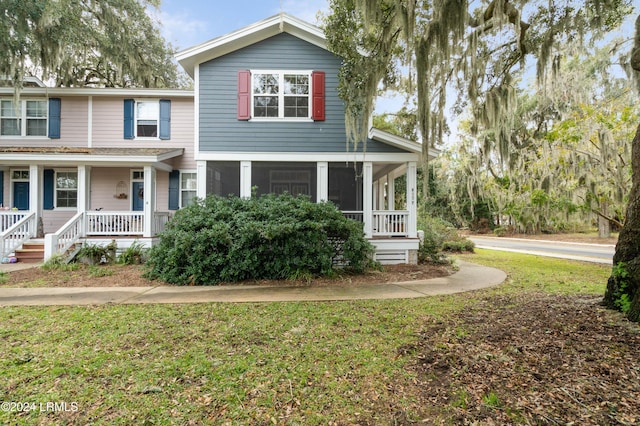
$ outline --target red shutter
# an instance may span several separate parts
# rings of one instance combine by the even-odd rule
[[[249,120],[251,117],[251,76],[250,71],[244,70],[240,70],[238,73],[238,95],[237,118],[239,120]]]
[[[314,71],[312,74],[312,119],[316,121],[325,121],[325,72],[319,71]]]

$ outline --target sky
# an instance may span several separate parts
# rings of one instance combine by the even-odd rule
[[[180,51],[239,29],[277,14],[282,11],[313,24],[318,24],[316,17],[319,11],[328,12],[328,0],[162,0],[159,18],[162,24],[163,35],[176,48]]]
[[[179,51],[202,43],[252,24],[282,12],[289,14],[313,24],[318,24],[317,16],[318,12],[329,13],[329,0],[161,0],[160,9],[157,13],[161,23],[163,36]],[[376,113],[395,112],[402,108],[403,98],[390,94],[386,97],[378,97],[376,101]],[[636,15],[627,19],[627,24],[622,32],[632,34],[634,29],[631,23]],[[637,12],[640,7],[640,0],[632,0]]]
[[[163,36],[179,51],[202,43],[237,30],[275,15],[281,11],[313,24],[318,24],[317,12],[329,13],[329,0],[170,0],[162,0],[158,17],[161,23]],[[376,113],[395,112],[402,108],[403,98],[391,94],[387,97],[381,96],[376,101]]]

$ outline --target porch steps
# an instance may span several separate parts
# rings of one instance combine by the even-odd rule
[[[21,249],[17,249],[15,252],[18,262],[27,263],[35,263],[42,262],[44,258],[44,241],[38,240],[31,240],[24,243],[23,244]]]

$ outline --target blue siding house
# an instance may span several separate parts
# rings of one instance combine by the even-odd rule
[[[211,194],[251,197],[254,190],[258,194],[287,192],[307,195],[317,202],[330,201],[336,204],[346,216],[363,222],[365,234],[377,248],[376,256],[382,263],[415,263],[418,244],[416,221],[416,171],[422,151],[421,144],[371,128],[365,150],[353,151],[346,141],[344,106],[338,95],[338,73],[342,60],[328,50],[323,30],[289,15],[282,13],[252,25],[177,53],[177,60],[194,80],[195,142],[194,152],[197,171],[197,194],[201,197]],[[407,188],[404,208],[397,211],[393,182],[399,176],[406,176]]]

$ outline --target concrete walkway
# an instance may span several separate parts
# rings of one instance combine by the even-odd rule
[[[471,291],[498,285],[506,279],[506,274],[500,270],[458,260],[459,271],[446,277],[419,281],[353,286],[289,287],[255,286],[196,286],[114,287],[52,288],[0,288],[0,306],[59,305],[91,305],[108,304],[177,303],[242,302],[307,301],[324,301],[415,298]]]

